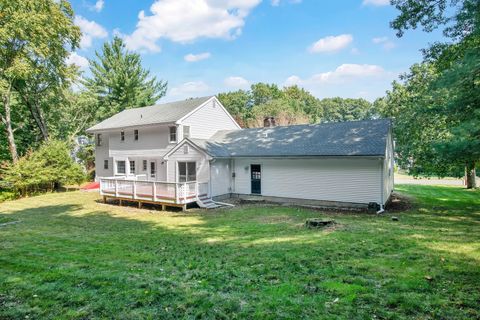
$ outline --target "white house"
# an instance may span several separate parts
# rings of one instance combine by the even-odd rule
[[[184,210],[188,203],[196,202],[202,207],[216,207],[215,201],[231,197],[246,197],[257,196],[272,201],[319,205],[365,206],[372,202],[382,206],[388,201],[393,189],[393,146],[390,120],[384,119],[308,125],[283,126],[249,129],[241,129],[215,96],[126,110],[88,129],[96,137],[96,177],[101,183],[100,191],[103,196],[122,199],[181,206]]]

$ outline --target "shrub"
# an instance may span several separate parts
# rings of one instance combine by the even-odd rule
[[[18,192],[23,196],[42,191],[50,191],[58,188],[62,185],[69,184],[80,184],[85,178],[82,168],[71,159],[68,145],[64,142],[54,140],[50,140],[42,145],[37,151],[31,151],[14,164],[7,164],[2,170],[2,175],[4,182],[10,186],[13,191]]]

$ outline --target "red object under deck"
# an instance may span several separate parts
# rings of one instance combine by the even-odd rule
[[[98,182],[92,182],[80,188],[82,190],[90,190],[99,189],[100,185],[100,183]]]

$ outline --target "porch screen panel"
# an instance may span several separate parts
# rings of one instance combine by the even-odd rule
[[[178,165],[179,178],[179,182],[186,182],[187,180],[187,167],[186,162],[179,162]]]
[[[187,181],[196,181],[196,163],[194,162],[188,162],[187,165]]]
[[[185,182],[196,181],[196,163],[194,162],[178,162],[178,181],[181,182]]]

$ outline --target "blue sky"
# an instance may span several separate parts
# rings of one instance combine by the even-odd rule
[[[129,49],[141,53],[144,65],[157,77],[169,81],[169,90],[163,102],[246,88],[252,83],[261,82],[275,83],[281,86],[296,84],[307,89],[319,98],[339,96],[344,97],[362,97],[372,101],[390,88],[390,83],[414,63],[422,60],[420,50],[432,42],[443,38],[439,32],[428,34],[419,30],[407,32],[403,38],[398,39],[388,23],[396,16],[396,10],[388,4],[387,0],[168,0],[73,0],[72,4],[76,14],[76,22],[84,33],[80,49],[70,57],[70,61],[86,69],[86,58],[91,58],[104,42],[112,38],[116,34],[124,38]]]

